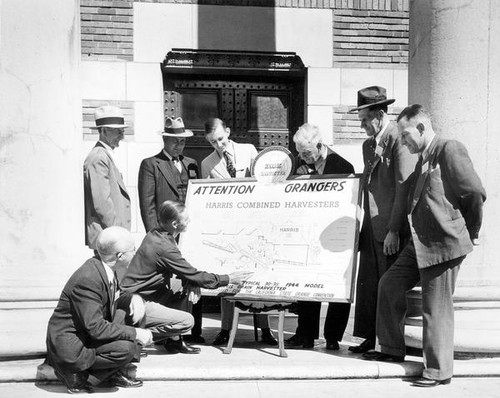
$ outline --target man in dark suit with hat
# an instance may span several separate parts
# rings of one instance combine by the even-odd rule
[[[62,292],[57,305],[49,321],[47,331],[47,361],[54,369],[56,375],[66,386],[70,394],[92,392],[91,384],[96,385],[106,380],[111,386],[125,388],[142,386],[142,381],[131,379],[128,374],[127,368],[131,360],[140,358],[140,345],[146,345],[152,342],[152,332],[139,327],[145,312],[144,303],[138,295],[120,295],[119,289],[114,272],[116,264],[120,261],[124,266],[129,262],[134,251],[134,240],[130,232],[123,228],[114,226],[104,229],[95,241],[98,255],[86,261],[69,279]]]
[[[317,126],[307,123],[299,127],[293,138],[298,154],[297,164],[295,175],[321,175],[344,174],[354,174],[354,169],[353,165],[323,143],[321,133]],[[286,341],[286,347],[291,348],[314,348],[314,339],[319,338],[319,330],[321,302],[300,301],[297,303],[298,323],[296,334]],[[324,334],[326,341],[326,350],[338,350],[349,318],[350,303],[329,303],[324,328]]]
[[[408,218],[410,223],[411,239],[392,266],[382,277],[379,285],[377,315],[377,351],[365,353],[363,358],[378,361],[400,362],[404,360],[405,352],[404,324],[407,308],[406,293],[420,282],[422,291],[423,347],[424,368],[422,377],[412,384],[419,387],[432,387],[450,383],[453,374],[454,328],[454,309],[452,296],[461,263],[478,243],[478,236],[482,221],[482,209],[486,194],[464,145],[457,141],[438,137],[434,132],[429,115],[421,105],[415,104],[404,109],[398,117],[398,127],[402,137],[402,142],[411,153],[420,155],[415,170],[409,180],[409,192],[407,203]]]
[[[172,200],[184,203],[189,179],[198,178],[198,163],[193,159],[182,155],[187,138],[193,136],[192,131],[185,129],[183,121],[180,117],[174,118],[166,117],[165,128],[162,134],[164,147],[157,155],[145,159],[141,162],[138,179],[139,203],[142,219],[147,232],[159,226],[158,219],[158,208],[165,200]]]
[[[199,177],[199,171],[197,161],[183,155],[186,139],[193,136],[192,131],[185,128],[182,118],[174,118],[166,117],[165,126],[162,136],[164,146],[161,152],[154,156],[145,159],[141,162],[138,179],[139,203],[142,219],[147,232],[159,227],[158,214],[158,209],[162,203],[168,200],[178,201],[184,204],[189,179],[195,179]],[[197,343],[203,343],[202,330],[202,322],[201,301],[192,307],[195,324],[191,332],[191,336],[186,336],[185,340]]]
[[[374,348],[378,281],[396,259],[397,255],[408,238],[409,234],[405,210],[405,199],[407,195],[407,187],[405,182],[413,170],[416,162],[416,156],[411,154],[402,144],[396,124],[390,121],[387,113],[388,105],[393,103],[395,99],[387,99],[385,87],[371,86],[358,91],[358,106],[348,112],[357,112],[362,126],[369,138],[363,142],[362,150],[364,163],[363,185],[364,218],[359,241],[360,259],[358,272],[354,329],[352,335],[366,339],[358,346],[349,347],[350,351],[362,353]]]
[[[96,240],[100,232],[104,229],[111,226],[120,226],[130,230],[131,222],[130,197],[121,174],[116,165],[114,151],[124,137],[124,128],[128,126],[124,122],[123,112],[116,106],[107,105],[95,109],[95,118],[96,126],[90,128],[98,130],[100,139],[85,159],[83,169],[84,179],[85,229],[85,243],[92,249],[96,250]]]

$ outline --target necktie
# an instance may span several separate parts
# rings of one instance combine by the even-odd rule
[[[226,161],[226,168],[231,178],[234,178],[236,175],[236,170],[234,166],[233,162],[228,152],[226,151],[223,152],[223,153],[225,161]]]
[[[174,165],[179,172],[181,173],[182,171],[182,165],[179,159],[178,158],[174,158],[172,159],[174,164]]]
[[[413,192],[412,205],[412,209],[414,208],[420,196],[425,179],[425,175],[422,174],[422,170],[423,162],[422,157],[420,156],[415,169],[415,187]]]
[[[316,169],[314,162],[313,164],[307,164],[308,170],[308,174],[313,175],[319,174],[318,173]]]
[[[368,152],[368,160],[367,158],[368,167],[371,173],[375,160],[375,153],[376,147],[377,145],[376,140],[374,137],[369,141]]]
[[[112,281],[109,282],[111,295],[112,300],[114,301],[115,299],[117,287],[116,281],[116,277],[114,277]]]

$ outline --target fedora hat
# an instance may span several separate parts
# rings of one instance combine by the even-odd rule
[[[90,129],[96,129],[102,127],[121,128],[128,127],[128,125],[124,124],[124,118],[123,113],[121,109],[115,106],[110,105],[107,105],[96,108],[94,113],[96,126],[91,126]]]
[[[396,99],[387,99],[386,93],[386,89],[382,87],[378,86],[371,86],[362,89],[358,91],[357,96],[357,107],[350,110],[349,109],[349,113],[355,112],[364,109],[382,105],[388,105],[394,103]]]
[[[165,121],[165,126],[164,130],[161,134],[164,136],[177,137],[181,138],[185,137],[189,137],[193,136],[193,132],[191,130],[185,129],[183,121],[181,117],[173,118],[167,117]]]

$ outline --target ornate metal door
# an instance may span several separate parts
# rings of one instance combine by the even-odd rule
[[[281,145],[294,151],[293,142],[291,136],[304,119],[303,92],[303,84],[282,79],[267,79],[223,80],[215,78],[211,79],[206,76],[202,78],[183,76],[168,79],[165,83],[165,116],[182,116],[186,127],[194,131],[195,136],[186,141],[186,154],[195,158],[200,162],[212,149],[204,138],[204,123],[210,117],[218,117],[224,120],[226,124],[231,130],[231,138],[237,142],[254,144],[259,150],[272,145]]]

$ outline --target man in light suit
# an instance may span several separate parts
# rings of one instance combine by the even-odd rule
[[[90,381],[94,386],[106,380],[112,386],[125,388],[142,386],[142,381],[129,378],[127,372],[127,366],[134,358],[139,359],[140,348],[138,344],[145,345],[152,343],[152,334],[149,330],[132,326],[140,324],[144,317],[145,310],[143,301],[138,295],[120,295],[114,272],[115,265],[120,262],[124,265],[130,262],[134,247],[134,240],[130,232],[120,227],[111,227],[102,231],[96,241],[98,255],[86,261],[69,279],[62,292],[57,305],[48,323],[47,336],[47,361],[54,369],[56,375],[66,386],[70,394],[92,392]]]
[[[221,119],[215,118],[210,118],[205,125],[205,138],[215,150],[202,161],[201,168],[202,178],[213,178],[217,179],[226,178],[239,178],[251,176],[251,167],[257,154],[255,146],[251,144],[243,144],[237,143],[229,139],[230,134],[230,130]]]
[[[473,167],[471,160],[464,145],[457,141],[444,139],[435,135],[429,116],[421,105],[415,104],[405,108],[398,117],[398,128],[402,136],[402,141],[412,153],[419,154],[419,160],[409,182],[408,211],[412,238],[389,270],[385,273],[380,282],[377,312],[377,351],[365,353],[366,359],[397,362],[404,360],[405,353],[404,324],[407,307],[406,293],[420,282],[422,289],[424,371],[422,377],[414,382],[414,386],[429,387],[450,383],[453,372],[454,323],[453,294],[460,265],[476,243],[482,221],[482,210],[486,195],[481,182]]]
[[[96,127],[91,127],[98,130],[100,139],[85,159],[83,168],[84,180],[85,224],[85,243],[92,249],[96,250],[96,240],[100,232],[104,229],[111,226],[120,226],[130,230],[131,222],[130,197],[125,186],[122,176],[115,163],[113,151],[124,137],[124,119],[122,111],[114,106],[103,106],[96,109],[95,114]]]
[[[202,173],[202,178],[210,178],[221,179],[250,177],[252,165],[257,154],[256,148],[251,144],[239,144],[229,139],[230,133],[230,129],[226,126],[225,122],[218,118],[210,118],[205,124],[205,137],[215,150],[203,160],[201,165]],[[227,301],[221,298],[221,331],[214,340],[213,345],[225,345],[229,340],[229,330],[231,329],[234,310],[234,304]],[[267,315],[262,314],[258,314],[255,318],[257,322],[256,326],[261,328],[262,332],[262,340],[265,344],[274,345],[278,344],[270,330]]]
[[[295,175],[317,175],[354,174],[354,168],[351,163],[323,144],[320,130],[317,126],[306,123],[300,127],[293,137],[298,154],[297,165]],[[297,303],[298,323],[296,333],[285,342],[288,348],[314,348],[314,339],[319,338],[319,330],[321,303],[310,301],[300,301]],[[339,350],[339,343],[342,339],[349,317],[351,303],[329,303],[324,328],[324,335],[326,339],[326,350]]]
[[[364,217],[359,242],[360,258],[357,281],[355,315],[353,335],[366,339],[358,346],[349,347],[350,352],[363,353],[374,348],[378,284],[381,277],[396,259],[398,254],[409,238],[409,232],[405,211],[404,200],[407,196],[407,186],[405,182],[413,170],[416,162],[416,156],[411,154],[402,144],[396,124],[390,121],[387,113],[388,105],[393,103],[395,99],[387,99],[385,87],[371,86],[358,91],[358,106],[349,112],[357,111],[361,126],[369,137],[362,146],[364,164],[363,179],[363,191]]]
[[[158,208],[166,200],[178,201],[184,203],[189,179],[198,178],[198,166],[195,160],[182,155],[187,137],[193,137],[192,131],[185,129],[183,121],[180,117],[176,118],[167,117],[164,130],[162,134],[164,146],[161,152],[154,156],[145,159],[141,162],[138,179],[139,203],[142,219],[147,233],[158,226]]]

